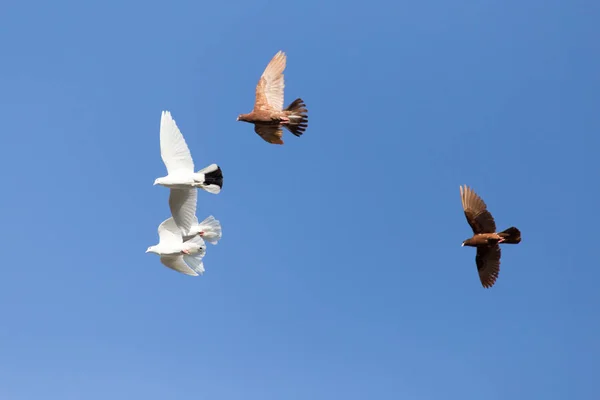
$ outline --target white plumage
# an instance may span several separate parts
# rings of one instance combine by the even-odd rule
[[[167,169],[167,176],[156,179],[154,185],[158,184],[170,188],[169,205],[172,217],[162,222],[158,228],[159,241],[157,245],[149,247],[146,252],[159,254],[161,263],[170,268],[184,274],[193,276],[202,275],[204,271],[203,259],[206,253],[206,245],[204,240],[216,245],[222,235],[220,222],[211,215],[199,223],[196,216],[197,200],[197,188],[201,188],[211,193],[218,194],[222,186],[222,174],[220,168],[214,163],[198,172],[194,172],[194,163],[187,145],[175,122],[168,111],[163,111],[161,117],[160,140],[161,156]]]
[[[155,179],[154,185],[161,185],[173,189],[187,189],[200,188],[214,194],[218,194],[222,186],[218,183],[207,183],[206,178],[208,174],[213,173],[219,169],[218,165],[212,164],[198,172],[194,172],[194,163],[191,154],[183,136],[176,124],[169,111],[163,111],[161,115],[160,138],[161,157],[167,169],[167,176]]]
[[[202,275],[204,271],[202,260],[205,255],[206,247],[204,240],[198,235],[194,236],[189,240],[184,242],[183,237],[180,230],[175,223],[173,218],[169,218],[161,223],[158,228],[159,244],[148,247],[146,253],[150,252],[159,255],[161,263],[174,270],[184,274],[193,276]]]
[[[220,222],[211,215],[201,222],[199,223],[197,218],[194,217],[195,221],[191,228],[184,236],[184,240],[189,240],[193,235],[197,235],[201,236],[204,240],[214,245],[216,245],[222,236],[222,232]]]

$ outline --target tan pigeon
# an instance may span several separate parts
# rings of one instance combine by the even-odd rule
[[[302,98],[297,98],[287,108],[283,109],[284,97],[284,76],[283,72],[286,66],[286,55],[280,50],[271,60],[264,71],[256,87],[256,97],[253,111],[247,114],[240,114],[236,120],[254,124],[256,133],[269,143],[283,145],[282,135],[284,127],[297,137],[301,136],[306,129],[308,124],[307,110]]]
[[[499,275],[501,252],[499,243],[512,244],[518,244],[521,240],[521,232],[515,227],[511,227],[497,234],[495,222],[484,201],[471,189],[466,186],[460,187],[461,199],[464,212],[467,220],[473,231],[474,235],[462,243],[462,246],[469,246],[477,248],[476,259],[476,263],[480,279],[484,288],[492,288]]]

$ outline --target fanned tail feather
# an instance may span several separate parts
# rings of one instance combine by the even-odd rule
[[[503,238],[505,240],[501,243],[510,244],[517,244],[521,242],[521,234],[519,230],[515,227],[511,227],[497,234]]]
[[[216,164],[212,164],[207,167],[202,169],[196,173],[197,179],[202,182],[199,186],[206,191],[213,194],[217,194],[221,191],[223,184],[223,176],[221,168]]]
[[[202,238],[206,241],[214,245],[216,245],[222,236],[222,231],[220,222],[211,215],[204,220],[199,224],[199,231],[204,232]]]
[[[289,118],[289,124],[282,125],[293,134],[299,138],[305,131],[307,127],[308,123],[307,109],[305,104],[301,98],[297,98],[284,110]]]

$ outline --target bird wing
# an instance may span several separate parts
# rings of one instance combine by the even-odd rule
[[[276,125],[255,125],[254,129],[257,134],[264,140],[269,143],[274,144],[279,144],[283,145],[284,143],[282,139],[283,132],[281,128]]]
[[[182,256],[178,255],[178,256],[160,256],[160,262],[164,265],[176,271],[187,275],[194,276],[198,276],[198,274],[185,263]]]
[[[256,97],[254,110],[269,110],[282,111],[284,98],[284,89],[285,85],[283,72],[286,66],[286,55],[280,50],[268,64],[260,78],[256,88]]]
[[[160,224],[158,228],[159,242],[162,245],[166,246],[173,247],[179,244],[183,244],[183,239],[182,234],[180,230],[177,226],[173,218],[169,218]]]
[[[196,214],[197,200],[197,189],[170,189],[169,204],[171,214],[175,223],[182,233],[184,235],[188,233],[195,222],[197,222]]]
[[[487,209],[485,202],[471,189],[466,186],[460,187],[461,199],[464,212],[467,220],[472,229],[475,234],[486,233],[495,233],[496,229],[495,221],[491,214]]]
[[[500,246],[496,244],[496,245],[489,247],[485,246],[477,247],[476,259],[476,263],[480,279],[483,287],[488,288],[492,287],[497,279],[499,274],[501,253]]]
[[[194,172],[194,163],[191,154],[184,138],[171,115],[169,111],[163,111],[161,116],[160,137],[161,156],[169,174],[179,170]]]

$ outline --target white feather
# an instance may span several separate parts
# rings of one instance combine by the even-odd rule
[[[197,220],[196,216],[197,200],[197,189],[170,189],[169,204],[171,214],[178,228],[183,232],[189,232],[193,225]]]
[[[167,176],[157,178],[154,183],[160,185],[173,189],[187,189],[200,188],[214,194],[218,194],[221,188],[216,185],[204,185],[205,176],[203,171],[211,172],[218,168],[217,164],[212,164],[198,172],[194,172],[194,163],[191,154],[184,138],[171,115],[169,111],[163,111],[161,115],[160,140],[161,156],[167,170]]]
[[[183,172],[194,173],[194,163],[191,154],[184,138],[171,115],[169,111],[163,111],[161,115],[160,138],[161,157],[167,169],[169,175],[179,172]]]

